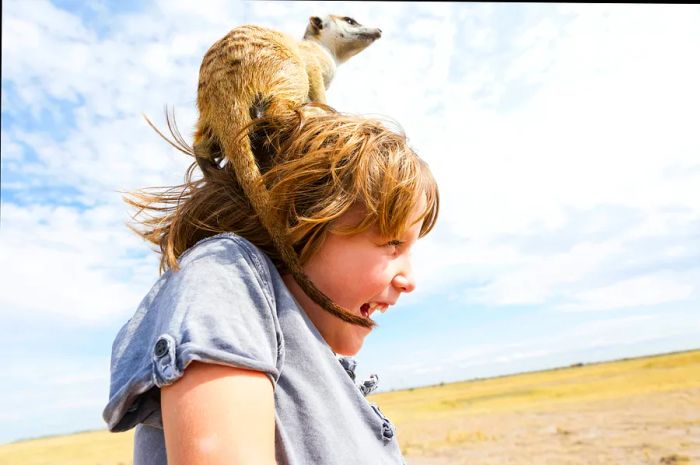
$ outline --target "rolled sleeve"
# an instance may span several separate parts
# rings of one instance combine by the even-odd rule
[[[204,239],[180,258],[180,271],[165,273],[141,304],[135,315],[120,331],[113,345],[110,401],[102,414],[111,431],[122,431],[141,423],[161,427],[159,388],[178,381],[191,361],[220,364],[264,372],[276,386],[280,374],[283,355],[283,341],[270,284],[269,271],[260,251],[242,238],[231,234]]]

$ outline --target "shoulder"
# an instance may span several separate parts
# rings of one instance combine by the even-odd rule
[[[273,277],[278,275],[271,268],[275,267],[265,253],[248,240],[234,233],[223,233],[200,240],[187,250],[178,258],[179,270],[175,271],[169,269],[165,277],[168,286],[188,286],[194,288],[209,288],[215,286],[221,289],[229,289],[233,286],[250,288],[252,286],[262,291],[269,303],[274,306],[275,297]]]
[[[201,240],[185,251],[178,259],[180,268],[191,268],[197,263],[206,262],[211,264],[228,265],[239,263],[244,261],[264,275],[269,276],[269,265],[267,257],[263,251],[246,239],[234,233],[221,233]]]

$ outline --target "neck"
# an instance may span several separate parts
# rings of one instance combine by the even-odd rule
[[[311,36],[304,38],[308,43],[317,45],[321,50],[327,54],[335,65],[341,64],[340,62],[334,51],[335,50],[330,49],[327,45],[317,39],[317,38]]]
[[[316,63],[322,74],[324,86],[327,90],[334,77],[336,68],[339,63],[334,53],[325,45],[316,39],[307,38],[302,41],[301,48],[303,52],[310,54],[309,58],[309,63]]]

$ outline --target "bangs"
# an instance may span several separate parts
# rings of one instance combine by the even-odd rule
[[[353,200],[353,206],[360,207],[367,213],[365,217],[357,226],[338,229],[339,234],[352,234],[361,232],[376,225],[379,235],[386,238],[398,238],[414,224],[422,221],[419,237],[423,237],[432,230],[436,222],[439,208],[439,194],[436,182],[427,164],[408,145],[403,132],[384,131],[369,131],[370,135],[354,155],[357,159],[356,168],[353,172],[352,181],[349,191],[356,193]],[[426,206],[413,223],[409,223],[423,196],[426,201]]]
[[[416,206],[421,204],[423,195],[426,201],[425,210],[419,214],[418,221],[422,221],[420,237],[424,236],[434,227],[439,207],[438,188],[427,164],[408,145],[406,137],[396,122],[369,118],[360,118],[333,112],[318,111],[318,104],[301,113],[295,124],[286,124],[290,131],[271,131],[264,144],[274,160],[271,168],[263,177],[277,211],[285,224],[288,237],[303,263],[315,252],[328,231],[343,235],[353,235],[374,227],[382,237],[393,238],[401,236],[411,225]],[[354,225],[337,225],[336,220],[353,209],[363,209],[362,221]]]
[[[376,223],[380,235],[388,239],[400,237],[416,223],[422,222],[419,237],[423,237],[432,230],[435,224],[439,208],[439,194],[436,183],[426,162],[419,158],[412,150],[409,154],[389,158],[391,163],[383,177],[380,191],[376,193],[375,198],[380,198],[379,207],[372,219]],[[421,203],[422,198],[425,198],[425,208],[412,223],[411,221],[415,214],[415,210]]]

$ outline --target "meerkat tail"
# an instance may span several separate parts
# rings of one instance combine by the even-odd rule
[[[250,201],[253,208],[270,237],[275,247],[294,278],[304,292],[315,302],[330,313],[347,322],[365,327],[372,327],[376,325],[372,320],[354,314],[336,304],[316,287],[304,272],[299,262],[298,256],[286,239],[281,227],[274,217],[269,194],[264,184],[251,147],[250,140],[246,132],[236,137],[222,137],[221,142],[225,155],[234,168],[238,181]],[[232,134],[218,129],[217,134]]]
[[[289,264],[286,259],[285,262],[290,269],[295,280],[306,294],[319,305],[335,316],[347,322],[365,327],[371,328],[377,324],[370,319],[358,316],[351,313],[347,310],[339,306],[318,289],[303,271],[298,263],[298,259],[292,259]]]
[[[280,226],[265,212],[271,212],[269,194],[262,183],[256,183],[254,179],[243,181],[239,180],[246,191],[248,187],[253,187],[252,191],[258,191],[254,193],[249,192],[248,196],[263,225],[270,236],[275,247],[297,283],[308,296],[319,305],[332,314],[347,322],[365,327],[375,326],[371,320],[353,314],[336,304],[316,287],[302,269],[297,255],[280,230]],[[253,156],[252,151],[250,151],[251,159]]]

